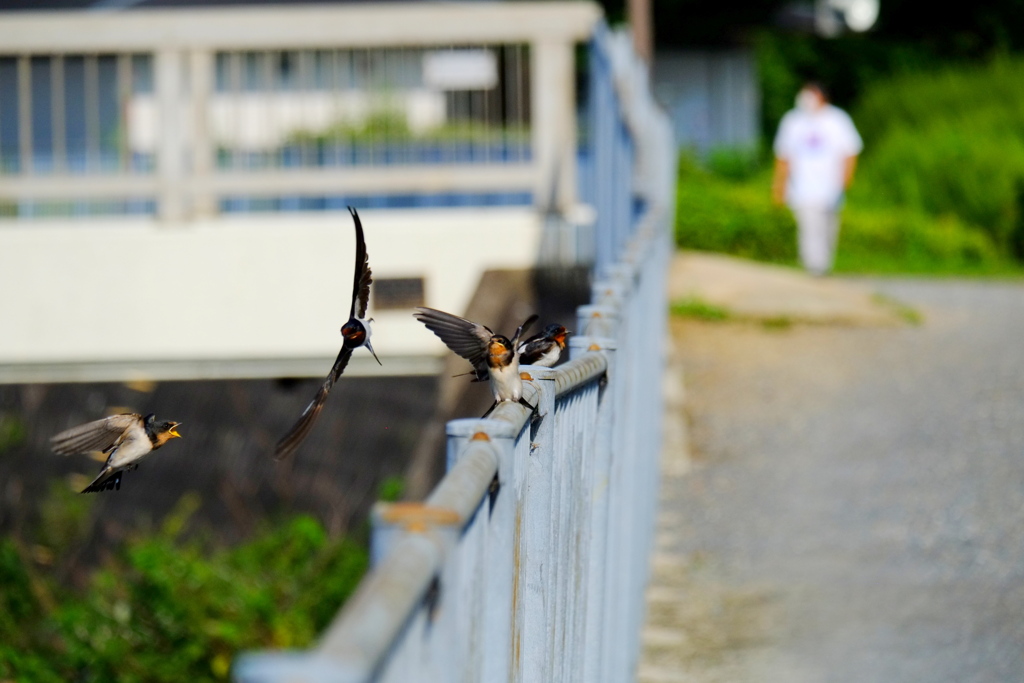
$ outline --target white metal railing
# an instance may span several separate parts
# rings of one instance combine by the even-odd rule
[[[520,193],[544,209],[569,210],[576,202],[575,44],[588,38],[600,14],[596,6],[585,2],[416,3],[78,12],[10,13],[0,17],[0,215],[23,217],[72,208],[72,213],[153,213],[172,221],[208,216],[223,210],[301,207],[304,200],[344,202],[353,195],[475,193]]]
[[[380,504],[374,512],[373,569],[311,652],[244,655],[234,670],[241,683],[464,681],[568,681],[620,683],[634,679],[656,502],[662,409],[660,392],[667,303],[665,289],[673,208],[674,146],[669,124],[651,103],[642,64],[633,56],[626,38],[597,29],[590,48],[607,60],[612,102],[635,155],[626,199],[639,199],[640,212],[627,214],[625,225],[604,221],[614,253],[596,271],[591,305],[580,307],[569,362],[553,370],[526,366],[525,399],[539,407],[535,418],[520,404],[501,404],[488,420],[460,419],[448,424],[448,472],[423,504]],[[605,185],[596,190],[616,193],[623,189]],[[610,179],[615,175],[598,168],[596,176]]]

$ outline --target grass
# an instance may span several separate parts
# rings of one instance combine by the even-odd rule
[[[779,316],[775,316],[761,320],[761,326],[767,330],[781,331],[790,329],[794,324],[793,319],[788,316],[782,315]]]
[[[674,316],[708,322],[756,322],[768,330],[782,331],[791,328],[795,321],[788,316],[782,315],[762,319],[738,316],[727,308],[715,305],[697,297],[689,297],[675,302],[670,305],[670,313]]]
[[[905,322],[914,326],[920,326],[924,321],[924,317],[918,310],[906,304],[881,293],[876,293],[871,297],[875,302],[892,310]]]
[[[733,315],[728,309],[714,305],[696,297],[690,297],[672,303],[670,307],[671,315],[714,322],[720,322],[732,319]]]

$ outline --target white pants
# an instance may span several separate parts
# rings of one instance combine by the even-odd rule
[[[798,226],[798,238],[800,259],[805,269],[816,276],[830,272],[833,265],[839,230],[838,212],[832,208],[808,207],[792,207]]]

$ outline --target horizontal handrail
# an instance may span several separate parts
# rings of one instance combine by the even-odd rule
[[[536,170],[533,164],[514,164],[486,166],[438,164],[434,165],[408,165],[371,168],[350,168],[308,170],[299,168],[268,171],[250,171],[218,172],[202,178],[182,183],[191,191],[212,191],[225,195],[234,193],[249,196],[278,196],[282,194],[312,196],[332,194],[339,187],[345,187],[347,191],[360,194],[418,192],[422,193],[443,192],[455,186],[466,192],[532,191]],[[155,175],[111,174],[38,175],[29,177],[7,176],[0,183],[0,197],[13,200],[122,197],[135,195],[142,196],[155,193],[161,184]]]
[[[15,59],[17,76],[0,96],[17,98],[17,145],[6,143],[0,177],[0,199],[11,202],[18,218],[48,214],[51,202],[145,198],[165,223],[181,223],[217,215],[224,199],[374,195],[466,196],[485,204],[489,193],[505,194],[507,201],[532,202],[544,212],[567,212],[576,205],[576,134],[573,50],[590,36],[600,19],[600,7],[588,1],[324,5],[11,13],[0,15],[0,57]],[[329,143],[361,130],[375,116],[401,116],[408,133],[425,136],[464,115],[445,111],[461,101],[479,137],[457,128],[436,145],[439,152],[417,156],[408,152],[419,143],[382,128],[390,147],[378,155],[370,142],[350,157]],[[471,46],[495,74],[471,85],[427,79],[427,57]],[[50,113],[35,102],[40,77],[51,83]],[[224,169],[222,163],[246,165],[247,152],[263,156],[270,167]],[[84,149],[69,136],[83,121],[86,134]],[[35,129],[50,130],[51,146],[39,142]],[[118,99],[111,111],[100,107],[101,95]],[[446,105],[445,93],[460,94]]]
[[[493,412],[491,418],[479,420],[480,429],[465,445],[454,463],[423,504],[378,504],[373,513],[377,527],[392,527],[396,537],[388,539],[387,551],[322,636],[319,646],[309,655],[249,655],[236,673],[242,681],[287,680],[344,683],[368,680],[381,663],[440,570],[457,537],[478,510],[498,474],[500,457],[491,435],[516,438],[532,419],[533,413],[522,405],[502,402]],[[553,392],[552,399],[560,398],[601,379],[608,369],[608,356],[596,348],[554,369],[522,365],[523,374],[531,378],[524,382],[524,399],[540,404],[542,392]]]
[[[443,45],[448,44],[483,45],[495,43],[552,39],[581,41],[587,38],[600,18],[600,8],[585,2],[447,3],[431,2],[336,6],[326,5],[300,5],[235,8],[191,8],[187,11],[145,8],[122,12],[77,11],[9,13],[0,18],[0,53],[45,52],[51,53],[153,51],[154,47],[161,49],[259,50],[264,49]]]

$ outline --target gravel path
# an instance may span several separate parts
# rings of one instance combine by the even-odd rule
[[[641,681],[965,683],[1024,681],[1024,284],[948,281],[883,281],[866,283],[923,313],[924,324],[897,328],[798,325],[780,330],[753,324],[674,321],[674,331],[684,367],[692,470],[665,481]]]

